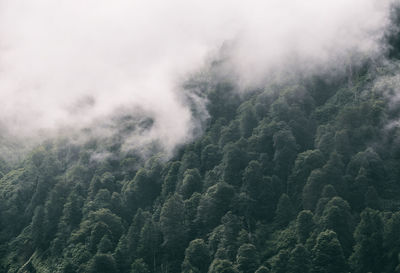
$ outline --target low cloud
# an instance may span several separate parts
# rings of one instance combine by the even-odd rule
[[[8,134],[28,139],[36,136],[49,135],[64,128],[80,129],[109,122],[110,118],[121,113],[144,113],[153,120],[152,126],[138,134],[127,136],[125,143],[129,147],[158,141],[170,154],[176,145],[191,140],[196,126],[180,83],[189,74],[207,66],[207,61],[223,53],[225,58],[224,69],[238,81],[240,87],[247,88],[262,84],[268,74],[291,67],[308,74],[322,68],[343,67],[351,56],[374,56],[382,53],[382,34],[388,23],[389,6],[392,1],[380,0],[310,0],[306,1],[294,0],[245,1],[231,0],[212,1],[176,0],[165,1],[91,0],[78,1],[74,0],[0,0],[0,124]],[[203,100],[195,99],[203,110]]]

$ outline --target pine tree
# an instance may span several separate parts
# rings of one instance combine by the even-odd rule
[[[92,273],[118,273],[117,268],[115,262],[115,261],[111,255],[107,254],[96,254],[93,258],[93,259],[89,267],[89,272]]]
[[[46,243],[45,240],[45,232],[44,234],[45,228],[45,214],[43,206],[39,206],[35,209],[34,214],[32,220],[31,227],[32,225],[31,232],[32,242],[34,247],[39,249],[44,247]]]
[[[356,229],[354,234],[354,238],[356,242],[352,256],[350,258],[350,263],[355,273],[370,272],[380,272],[383,267],[384,269],[383,258],[383,221],[380,212],[367,208],[361,214],[361,220]]]
[[[314,273],[343,273],[347,272],[346,263],[340,243],[335,232],[329,230],[322,232],[318,235],[317,241],[313,249],[312,270],[310,270]]]
[[[275,221],[279,227],[285,227],[292,219],[294,210],[291,202],[290,199],[287,194],[282,194],[279,200],[276,211]]]
[[[310,269],[310,254],[308,250],[301,244],[299,244],[291,251],[290,255],[288,267],[288,273],[308,273]]]
[[[276,256],[274,256],[271,262],[272,266],[272,272],[277,273],[287,273],[288,271],[288,267],[290,255],[288,251],[289,250],[283,249],[281,250],[280,250]]]
[[[150,273],[150,271],[147,265],[143,260],[144,259],[137,259],[132,263],[131,268],[131,273]]]
[[[182,265],[182,272],[187,273],[194,272],[203,273],[207,273],[210,261],[210,257],[209,252],[207,246],[202,239],[196,239],[191,241],[188,247],[185,252],[185,256],[184,261]]]
[[[232,265],[232,263],[228,260],[214,259],[214,260],[210,266],[208,273],[239,273]]]
[[[296,229],[298,240],[299,243],[304,244],[313,230],[315,226],[315,225],[312,212],[308,210],[302,210],[298,215],[296,221]]]
[[[248,273],[252,273],[256,271],[259,265],[259,260],[257,251],[254,245],[250,244],[243,244],[238,250],[238,251],[236,259],[236,268],[237,268],[239,272]]]

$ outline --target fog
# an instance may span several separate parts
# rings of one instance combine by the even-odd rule
[[[96,126],[100,121],[108,123],[111,115],[119,112],[140,114],[152,118],[153,122],[151,129],[127,138],[126,145],[142,145],[159,140],[167,153],[171,153],[176,145],[191,141],[196,124],[185,98],[185,91],[181,87],[182,81],[190,74],[206,67],[209,61],[219,56],[224,49],[226,54],[224,67],[243,89],[261,85],[267,74],[289,67],[308,73],[321,69],[341,69],[354,56],[377,56],[383,52],[382,35],[388,23],[389,5],[391,1],[381,0],[279,0],[249,1],[225,0],[214,1],[174,0],[167,1],[103,0],[0,0],[0,121],[3,133],[29,140],[41,136]],[[204,110],[203,100],[198,99],[199,107]],[[99,134],[104,134],[105,130],[94,130]]]

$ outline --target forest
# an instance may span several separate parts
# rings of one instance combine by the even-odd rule
[[[272,81],[261,88],[240,92],[234,82],[224,77],[209,80],[220,64],[215,61],[208,70],[195,75],[185,82],[185,92],[194,93],[205,100],[208,117],[204,119],[198,137],[189,143],[180,145],[171,157],[164,156],[155,141],[143,156],[142,151],[122,149],[121,135],[152,127],[152,118],[130,115],[117,117],[118,133],[106,138],[89,137],[82,141],[75,141],[73,137],[61,137],[46,139],[17,162],[7,160],[4,156],[0,163],[0,272],[17,273],[179,273],[385,273],[400,272],[400,40],[398,30],[386,35],[388,47],[387,54],[379,59],[365,58],[362,62],[348,63],[344,73],[325,71],[311,75],[291,74],[283,80]],[[192,106],[193,116],[200,115],[199,110]]]

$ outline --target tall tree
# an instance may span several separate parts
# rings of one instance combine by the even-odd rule
[[[31,228],[31,232],[32,242],[34,247],[40,249],[44,248],[46,246],[45,235],[45,214],[43,206],[39,206],[35,208],[34,214],[32,219]]]
[[[193,272],[200,273],[207,273],[210,262],[210,256],[209,251],[207,246],[202,239],[196,239],[191,241],[188,247],[185,252],[185,257],[182,266],[182,272],[187,273]]]
[[[294,211],[293,208],[291,201],[287,194],[282,194],[279,200],[276,211],[275,222],[281,227],[285,227],[292,219]]]
[[[288,267],[288,273],[306,273],[310,272],[310,268],[311,262],[310,260],[311,256],[309,252],[302,244],[299,244],[291,251],[290,255]]]
[[[343,273],[348,272],[347,269],[346,263],[340,243],[337,238],[336,233],[330,230],[326,230],[318,235],[317,241],[313,249],[312,272],[317,273]]]
[[[300,212],[299,213],[296,220],[296,227],[298,242],[304,245],[306,241],[315,227],[315,225],[312,212],[308,210],[304,210]]]
[[[248,273],[252,273],[256,271],[259,266],[259,262],[258,253],[255,246],[251,244],[243,244],[238,250],[238,252],[236,258],[236,265],[235,265],[239,272]]]
[[[368,272],[380,272],[384,268],[383,259],[383,221],[380,212],[378,211],[367,208],[361,214],[361,220],[355,230],[354,237],[356,243],[354,247],[354,251],[350,258],[350,263],[355,273]]]
[[[112,256],[108,254],[96,254],[93,258],[89,267],[89,272],[92,273],[118,273],[117,268],[114,260]]]

